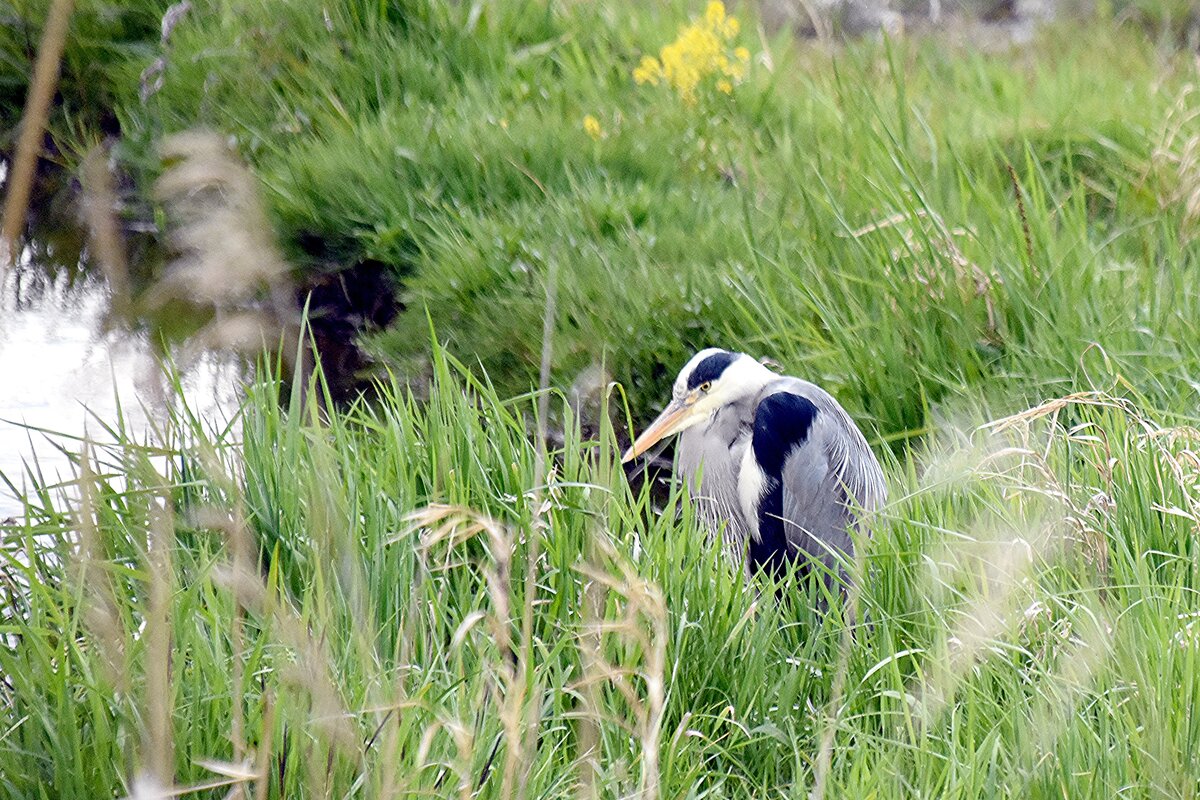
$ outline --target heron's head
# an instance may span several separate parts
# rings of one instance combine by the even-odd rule
[[[744,353],[736,353],[717,348],[709,348],[700,351],[682,368],[674,384],[672,400],[663,411],[636,439],[623,456],[623,462],[628,462],[644,452],[660,440],[708,420],[722,407],[757,392],[776,376],[758,361]]]

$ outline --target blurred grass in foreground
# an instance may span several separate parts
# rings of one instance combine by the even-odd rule
[[[888,470],[894,499],[866,552],[865,615],[839,668],[841,620],[808,613],[802,588],[795,604],[777,605],[769,585],[741,585],[703,540],[689,513],[657,515],[624,484],[611,431],[584,442],[569,428],[542,486],[527,429],[533,398],[506,401],[438,349],[428,403],[392,387],[379,405],[318,421],[318,402],[277,411],[270,387],[254,389],[240,419],[243,442],[176,410],[156,441],[81,446],[75,504],[50,487],[30,496],[27,520],[5,530],[2,581],[9,605],[0,626],[0,782],[9,796],[155,796],[155,786],[234,782],[246,796],[804,797],[819,769],[829,797],[937,797],[1188,796],[1196,790],[1200,646],[1196,430],[1163,428],[1127,402],[1090,394],[1057,401],[984,430],[965,431]],[[828,768],[813,768],[825,732],[833,736]],[[845,669],[844,692],[831,698],[833,674]]]

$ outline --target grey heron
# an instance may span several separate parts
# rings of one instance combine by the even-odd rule
[[[886,485],[881,467],[856,424],[828,392],[807,381],[774,373],[751,356],[710,347],[692,357],[677,376],[670,403],[624,453],[623,462],[631,461],[666,436],[680,434],[675,456],[699,515],[713,533],[722,530],[726,550],[742,568],[779,574],[794,560],[802,573],[818,561],[829,567],[853,554],[853,533],[860,523],[859,514],[877,511],[886,500]]]

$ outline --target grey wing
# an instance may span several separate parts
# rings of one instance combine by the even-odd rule
[[[852,558],[859,510],[868,502],[876,509],[883,503],[874,499],[882,488],[882,474],[877,481],[870,476],[870,465],[878,466],[868,448],[866,458],[854,457],[843,441],[843,432],[829,422],[818,422],[809,443],[794,450],[784,463],[781,479],[782,496],[781,511],[784,535],[790,547],[800,549],[830,565],[840,557]]]
[[[877,511],[885,504],[887,497],[886,483],[881,466],[860,430],[850,417],[832,397],[822,390],[809,384],[810,388],[821,394],[817,399],[818,406],[823,408],[828,426],[824,439],[830,471],[843,497],[844,502],[855,520],[861,514],[871,514]]]
[[[856,425],[830,395],[810,383],[786,378],[771,387],[760,402],[756,418],[754,448],[766,478],[766,489],[759,507],[757,543],[752,544],[752,558],[758,562],[776,566],[801,552],[829,564],[842,557],[852,557],[854,536],[860,512],[873,512],[884,504],[887,490],[879,464]]]

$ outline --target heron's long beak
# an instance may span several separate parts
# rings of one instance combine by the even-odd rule
[[[636,439],[622,457],[622,463],[626,463],[640,455],[662,439],[675,433],[687,426],[694,409],[695,398],[690,396],[679,400],[673,400],[663,411]]]

